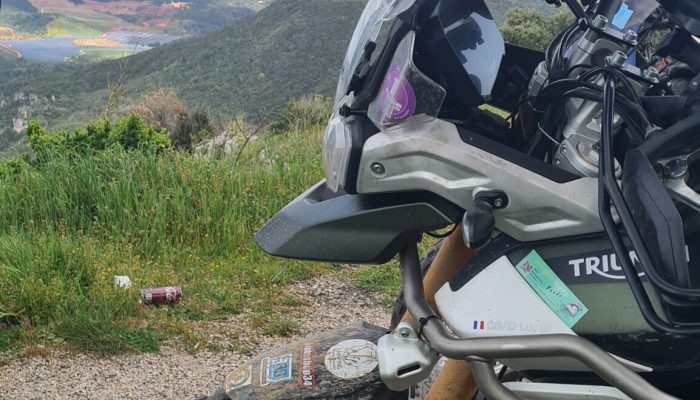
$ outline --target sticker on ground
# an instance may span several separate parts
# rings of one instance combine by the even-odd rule
[[[588,311],[587,307],[582,303],[572,291],[568,288],[539,255],[536,251],[532,250],[516,267],[517,270],[539,296],[562,320],[569,328],[573,327]]]
[[[226,377],[225,382],[224,388],[226,392],[230,392],[234,390],[242,388],[250,385],[252,380],[252,365],[248,365],[247,367],[243,367],[231,373]]]
[[[313,389],[316,384],[314,360],[316,345],[315,343],[304,343],[300,350],[299,363],[299,387],[307,389]]]
[[[336,377],[343,379],[354,379],[362,377],[373,371],[378,366],[377,350],[376,345],[372,342],[360,339],[342,341],[335,345],[328,350],[325,357],[325,365],[327,370]]]
[[[263,358],[261,361],[261,369],[260,382],[261,386],[265,386],[275,382],[285,381],[291,379],[292,365],[292,355],[290,354],[279,356],[270,358],[270,357]]]

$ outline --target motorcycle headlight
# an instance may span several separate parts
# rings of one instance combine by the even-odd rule
[[[336,114],[330,119],[324,135],[322,152],[323,158],[324,170],[328,188],[336,193],[339,188],[345,186],[351,150],[352,150],[352,141],[350,129],[346,124],[343,117]]]

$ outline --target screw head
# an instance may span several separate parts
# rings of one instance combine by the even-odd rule
[[[404,338],[408,338],[410,335],[410,331],[408,328],[404,327],[399,329],[399,335]]]
[[[561,160],[558,158],[557,157],[554,161],[554,165],[557,166],[559,166],[561,164]]]
[[[664,168],[664,174],[667,178],[672,179],[679,179],[684,177],[688,171],[689,164],[687,160],[683,159],[674,159],[666,164]]]
[[[627,55],[621,51],[617,51],[607,58],[608,63],[613,66],[620,67],[624,66],[624,65],[627,61]]]
[[[636,43],[638,39],[638,35],[635,31],[631,30],[628,30],[624,35],[624,40],[628,42],[634,42]]]
[[[385,172],[385,168],[381,163],[375,162],[373,163],[372,163],[370,167],[373,173],[374,173],[377,175],[383,175]]]
[[[504,204],[504,202],[502,198],[495,198],[494,201],[494,206],[497,208],[502,208]]]
[[[567,147],[566,146],[562,146],[560,150],[560,151],[562,155],[566,155],[568,151]]]
[[[608,23],[608,19],[604,16],[599,14],[600,15],[596,15],[596,16],[591,23],[592,26],[599,29],[604,29]]]
[[[650,80],[658,80],[660,75],[659,74],[657,70],[652,66],[644,70],[643,69],[643,73],[644,77]]]

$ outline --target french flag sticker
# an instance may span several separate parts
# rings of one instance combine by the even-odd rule
[[[476,319],[473,323],[473,329],[476,330],[484,330],[485,328],[485,324],[483,320],[481,321],[477,321]]]

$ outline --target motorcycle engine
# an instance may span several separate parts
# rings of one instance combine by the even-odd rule
[[[623,32],[602,15],[598,15],[590,24],[589,28],[582,35],[576,25],[563,33],[559,39],[559,53],[554,53],[554,58],[564,61],[559,65],[548,65],[548,61],[542,61],[531,79],[528,96],[532,98],[537,97],[548,84],[560,79],[571,79],[579,77],[587,68],[603,65],[617,69],[629,79],[632,89],[637,96],[644,95],[651,86],[659,82],[659,74],[653,66],[643,69],[634,66],[635,49],[638,43],[638,35],[635,30],[629,29]],[[548,132],[541,124],[538,128],[554,147],[549,162],[562,169],[581,176],[598,177],[599,145],[601,138],[601,127],[602,107],[600,102],[578,98],[569,98],[557,113],[565,116],[565,121],[558,132]],[[615,172],[618,177],[623,173],[620,164],[616,161]],[[621,119],[616,113],[615,119],[616,129],[620,129]],[[602,86],[603,77],[591,83]],[[549,70],[556,67],[556,71]]]

